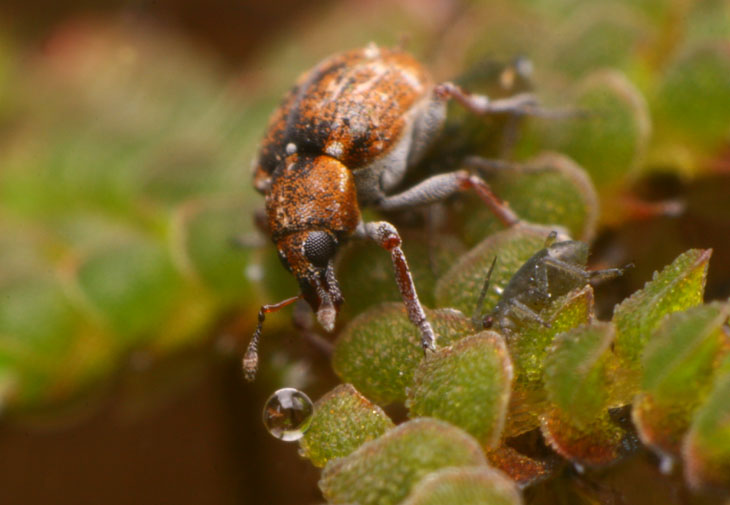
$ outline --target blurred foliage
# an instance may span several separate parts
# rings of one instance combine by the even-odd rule
[[[534,88],[548,108],[565,112],[560,118],[474,118],[452,103],[445,132],[413,178],[469,164],[468,155],[510,159],[509,170],[477,169],[527,222],[505,231],[470,194],[451,199],[427,215],[419,211],[389,216],[400,228],[419,292],[439,339],[436,355],[424,359],[419,337],[398,301],[387,254],[356,243],[337,260],[345,298],[332,360],[335,373],[346,382],[321,398],[300,452],[323,469],[320,487],[329,503],[521,503],[518,487],[535,486],[523,494],[526,502],[580,495],[585,503],[601,502],[600,484],[584,486],[556,460],[600,469],[640,450],[637,438],[663,458],[675,458],[692,490],[730,491],[728,302],[703,303],[713,240],[722,246],[728,239],[713,235],[686,246],[686,237],[663,236],[638,258],[609,242],[598,262],[634,261],[639,276],[680,245],[687,251],[614,309],[611,321],[596,320],[600,294],[587,285],[555,300],[539,315],[549,324],[524,323],[508,338],[484,332],[470,319],[490,265],[497,259],[484,307],[493,309],[509,279],[542,245],[552,229],[588,243],[608,227],[639,228],[645,219],[669,219],[686,203],[639,194],[640,183],[662,173],[681,183],[717,176],[730,165],[730,7],[727,2],[530,0],[485,2],[403,2],[397,4],[342,2],[260,52],[265,69],[231,79],[206,56],[171,34],[130,25],[73,23],[55,33],[42,52],[17,56],[11,42],[0,40],[0,359],[0,400],[18,422],[40,413],[49,420],[66,408],[102,396],[120,369],[133,370],[150,357],[163,360],[221,337],[221,321],[233,322],[233,340],[251,333],[258,304],[293,295],[297,288],[270,249],[232,247],[232,240],[255,232],[250,216],[261,203],[251,188],[247,168],[268,115],[296,75],[327,54],[373,40],[392,45],[403,32],[410,32],[410,50],[428,62],[438,79],[451,78],[495,98]],[[265,384],[294,377],[293,369],[264,354]],[[407,403],[412,419],[396,426],[378,406]],[[696,203],[711,222],[723,222],[723,205]]]

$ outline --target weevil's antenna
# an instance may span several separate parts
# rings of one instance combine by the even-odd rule
[[[497,261],[497,256],[495,256],[492,262],[488,272],[483,286],[476,304],[474,312],[472,316],[472,323],[477,327],[481,327],[481,322],[482,310],[485,298],[489,288],[492,273]]]
[[[302,294],[299,295],[286,299],[275,304],[267,305],[262,305],[258,314],[258,323],[255,331],[250,341],[242,361],[244,375],[247,381],[254,381],[258,366],[258,345],[261,335],[266,313],[275,312],[289,305],[302,298]]]

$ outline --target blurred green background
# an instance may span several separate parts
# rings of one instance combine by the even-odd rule
[[[316,399],[338,383],[326,357],[293,334],[287,312],[269,317],[261,375],[253,386],[242,382],[239,357],[253,327],[259,305],[293,295],[297,290],[269,247],[235,248],[230,239],[255,232],[251,214],[263,202],[250,186],[249,166],[269,114],[297,75],[328,54],[374,41],[387,46],[407,40],[409,49],[432,69],[437,79],[478,79],[482,62],[528,57],[534,66],[533,86],[548,104],[617,112],[597,127],[529,123],[509,151],[477,137],[489,152],[525,159],[546,148],[566,153],[586,169],[595,184],[602,211],[581,238],[593,240],[593,266],[634,263],[637,268],[602,292],[598,308],[610,315],[611,307],[688,247],[714,247],[707,289],[708,299],[728,298],[730,284],[730,6],[723,0],[656,0],[622,1],[533,0],[480,2],[476,0],[216,1],[4,1],[0,6],[0,407],[0,503],[272,503],[318,503],[317,470],[296,455],[296,449],[271,438],[260,423],[261,405],[278,386],[300,387]],[[357,315],[368,303],[394,299],[387,273],[359,298],[355,290],[389,268],[386,254],[374,258],[365,247],[346,251],[340,269],[351,270],[342,280],[348,302],[343,318]],[[460,244],[443,252],[444,268],[485,233],[481,222],[460,224]],[[662,211],[665,202],[681,202],[685,212],[678,216]],[[622,479],[640,486],[641,476],[624,467]],[[477,212],[468,197],[461,214]],[[396,406],[390,414],[399,421],[404,415]]]

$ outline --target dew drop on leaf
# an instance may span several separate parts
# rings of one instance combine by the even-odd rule
[[[264,406],[263,415],[263,422],[269,432],[275,437],[284,441],[296,441],[302,437],[310,425],[314,409],[312,401],[305,393],[294,388],[284,388],[276,391],[271,395]]]

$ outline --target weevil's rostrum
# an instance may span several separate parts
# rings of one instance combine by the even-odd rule
[[[493,195],[485,182],[463,170],[433,176],[398,194],[389,194],[402,180],[408,168],[419,162],[443,125],[448,99],[453,98],[465,107],[478,114],[514,112],[524,114],[536,110],[531,95],[490,102],[486,97],[468,94],[452,83],[435,84],[421,64],[403,50],[380,48],[372,44],[365,48],[346,52],[330,57],[302,76],[271,117],[254,166],[254,187],[266,196],[266,209],[269,232],[284,265],[297,278],[303,297],[315,312],[321,325],[328,331],[333,330],[336,315],[343,298],[334,273],[334,257],[339,245],[352,235],[370,238],[391,253],[396,281],[411,321],[420,330],[424,349],[434,349],[435,336],[418,299],[396,228],[388,222],[362,222],[360,212],[362,205],[391,210],[408,208],[441,200],[458,191],[473,189],[505,225],[514,225],[518,218]],[[259,314],[259,324],[244,359],[245,374],[252,379],[258,363],[257,347],[265,314],[292,303],[291,299],[277,304],[263,306]]]

